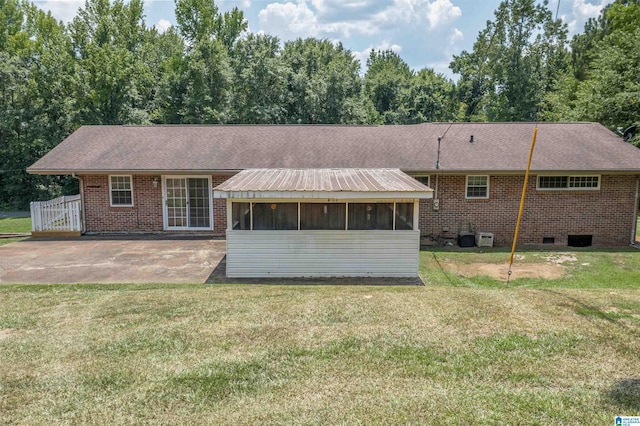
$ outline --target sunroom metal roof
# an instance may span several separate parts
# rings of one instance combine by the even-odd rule
[[[214,197],[219,198],[250,199],[259,198],[299,198],[310,199],[314,198],[327,199],[399,199],[432,198],[432,189],[422,184],[412,177],[397,169],[325,168],[321,169],[248,169],[240,172],[215,188]]]

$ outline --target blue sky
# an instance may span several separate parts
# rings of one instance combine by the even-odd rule
[[[415,70],[427,67],[454,78],[448,67],[453,55],[471,49],[478,34],[485,26],[487,20],[492,20],[500,0],[286,0],[282,1],[262,0],[216,0],[216,4],[222,11],[237,7],[243,11],[251,32],[262,32],[278,36],[283,41],[304,37],[324,38],[341,42],[360,59],[363,69],[370,49],[390,49],[396,51]],[[601,9],[613,0],[549,0],[549,8],[555,12],[559,5],[558,14],[568,25],[570,33],[581,32],[587,19],[598,15]],[[146,24],[162,30],[175,23],[173,0],[145,0]],[[68,22],[84,4],[84,0],[41,0],[34,2],[40,7],[51,12],[58,19]]]

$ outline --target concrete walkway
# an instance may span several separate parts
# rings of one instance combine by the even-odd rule
[[[226,252],[226,240],[165,238],[157,237],[82,237],[78,238],[58,239],[29,239],[0,246],[0,284],[19,283],[51,284],[62,283],[205,283]]]

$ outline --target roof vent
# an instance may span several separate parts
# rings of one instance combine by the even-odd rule
[[[469,143],[474,143],[474,137],[472,134],[470,137]]]

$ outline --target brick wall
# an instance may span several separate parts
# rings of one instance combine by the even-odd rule
[[[593,235],[593,246],[625,246],[629,244],[632,226],[636,185],[636,176],[602,175],[600,191],[536,191],[536,176],[529,176],[527,196],[519,238],[521,244],[541,244],[544,237],[554,238],[556,245],[567,246],[567,235]],[[438,197],[440,201],[440,210],[433,211],[433,200],[422,200],[420,207],[420,228],[423,235],[455,238],[459,230],[467,230],[470,223],[475,231],[493,233],[495,245],[503,246],[511,244],[520,200],[520,193],[524,176],[490,176],[490,199],[465,199],[465,175],[443,175],[438,177]],[[83,176],[86,224],[87,232],[158,232],[163,230],[162,195],[162,179],[160,175],[133,175],[134,207],[111,207],[109,201],[109,176]],[[214,225],[213,235],[224,235],[226,226],[226,199],[213,199]],[[230,175],[212,175],[212,188],[227,180]],[[431,175],[431,187],[435,189],[437,176]],[[153,179],[158,178],[158,188],[153,188]]]
[[[554,238],[556,245],[567,246],[567,235],[593,235],[593,246],[625,246],[629,244],[634,217],[636,176],[601,175],[601,190],[564,191],[536,191],[536,175],[529,177],[526,200],[518,240],[520,244],[541,244],[546,237]],[[444,175],[438,177],[438,197],[441,209],[433,211],[433,200],[422,200],[420,208],[420,228],[422,234],[440,237],[456,237],[458,230],[466,231],[470,224],[475,232],[490,232],[494,234],[494,244],[500,246],[511,245],[519,206],[524,176],[490,176],[489,199],[465,199],[466,176]],[[431,187],[435,189],[437,176],[431,175]]]
[[[158,175],[133,175],[133,197],[134,205],[130,207],[110,207],[109,179],[108,175],[91,175],[82,177],[83,183],[86,232],[158,232],[163,231],[163,200],[162,177]],[[210,232],[214,235],[224,235],[226,227],[226,199],[213,199],[214,230]],[[227,180],[230,175],[211,175],[212,188]],[[153,187],[154,178],[158,181],[157,188]]]

